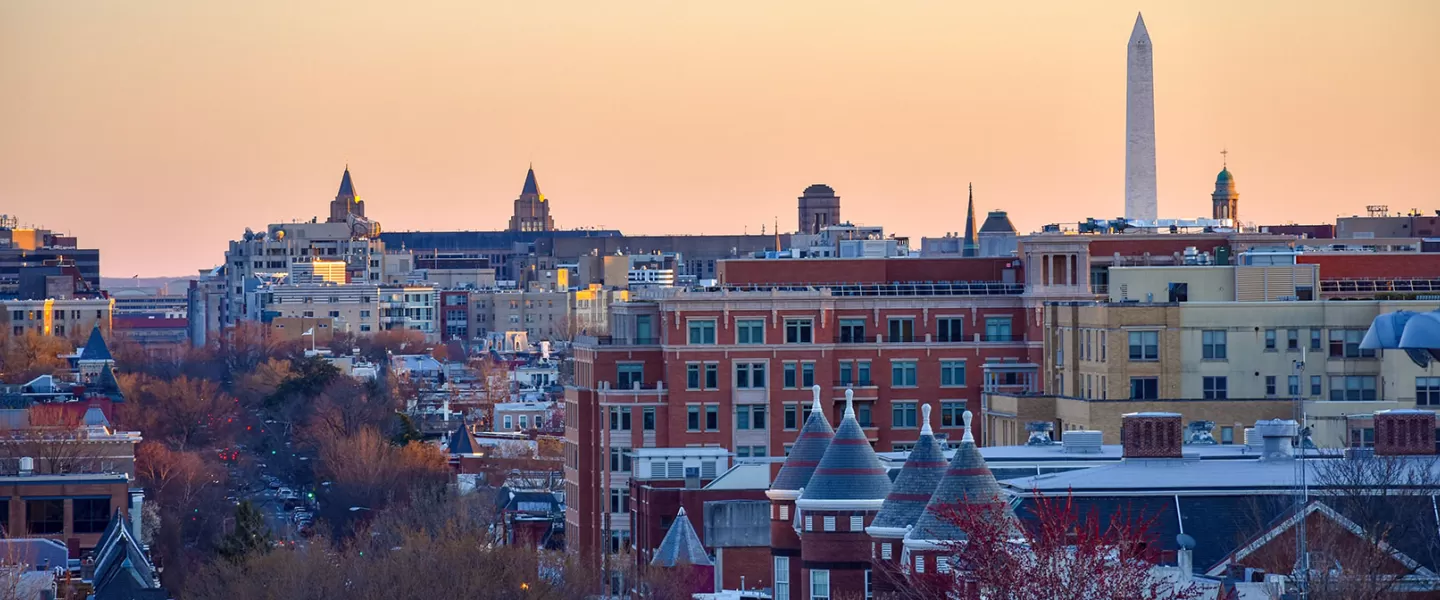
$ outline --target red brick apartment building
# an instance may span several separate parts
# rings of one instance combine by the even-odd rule
[[[839,423],[846,388],[854,388],[858,420],[875,450],[906,449],[919,438],[920,405],[932,406],[937,434],[959,435],[963,410],[981,410],[983,387],[1017,391],[1037,385],[1041,338],[1034,330],[1039,297],[1025,294],[1024,272],[1015,258],[947,258],[943,259],[762,260],[724,261],[719,269],[723,285],[706,289],[661,288],[650,296],[612,307],[611,337],[582,339],[574,345],[575,384],[567,391],[566,458],[568,548],[585,556],[631,550],[630,515],[610,495],[628,493],[634,448],[707,447],[728,448],[736,457],[785,456],[804,422],[814,386],[820,386],[830,421]],[[1058,260],[1040,272],[1063,273]]]
[[[573,348],[574,384],[567,390],[565,454],[567,549],[589,557],[635,549],[626,495],[636,448],[721,447],[737,457],[784,457],[805,420],[811,386],[820,386],[828,421],[839,423],[847,387],[855,390],[857,419],[875,451],[907,450],[919,438],[920,406],[930,405],[937,437],[958,437],[964,409],[984,415],[986,391],[1038,392],[1043,339],[1041,306],[1047,301],[1093,299],[1106,292],[1109,266],[1178,265],[1188,250],[1237,253],[1256,247],[1291,245],[1295,237],[1247,233],[1134,233],[1115,235],[1046,234],[1022,238],[1015,258],[780,259],[723,261],[716,270],[721,284],[712,288],[657,288],[612,307],[609,337],[578,339]],[[976,422],[975,438],[985,446],[986,432]]]

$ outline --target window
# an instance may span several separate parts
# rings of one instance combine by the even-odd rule
[[[940,360],[941,378],[941,387],[962,387],[966,385],[966,376],[965,371],[966,365],[966,361],[956,361]]]
[[[716,325],[714,319],[710,320],[693,320],[689,321],[689,334],[688,343],[694,345],[703,344],[712,345],[716,343]]]
[[[706,418],[705,429],[711,431],[718,430],[718,405],[711,404],[705,406]]]
[[[612,431],[630,431],[632,426],[631,413],[628,407],[613,406],[609,408],[609,426]],[[521,427],[525,428],[525,417],[521,415]]]
[[[917,403],[912,401],[910,402],[894,402],[892,405],[892,428],[912,428],[917,427]]]
[[[1313,350],[1318,351],[1322,349],[1322,330],[1318,328],[1310,329],[1310,349]]]
[[[1234,426],[1225,426],[1221,428],[1221,435],[1220,444],[1234,444]]]
[[[1265,350],[1270,351],[1276,350],[1277,332],[1275,329],[1266,329],[1264,332],[1265,346]]]
[[[1312,375],[1310,378],[1310,397],[1320,397],[1323,393],[1323,381],[1322,376],[1316,375]]]
[[[110,498],[78,498],[73,500],[73,533],[101,533],[107,527],[111,517],[110,510]]]
[[[1267,375],[1265,378],[1265,397],[1275,397],[1277,394],[1277,377],[1272,375]]]
[[[850,518],[850,531],[864,531],[864,526],[863,522],[864,518],[862,515],[852,515]]]
[[[909,317],[897,317],[888,319],[888,342],[914,342],[914,319]]]
[[[1330,376],[1330,392],[1329,399],[1333,401],[1373,401],[1378,399],[1375,376]]]
[[[1287,392],[1290,397],[1298,397],[1300,394],[1300,376],[1296,375],[1290,375],[1287,379]]]
[[[737,333],[737,344],[764,344],[764,319],[740,319],[736,321]]]
[[[1376,356],[1375,350],[1363,350],[1358,347],[1366,331],[1358,329],[1331,329],[1330,333],[1329,356],[1333,358],[1372,358]]]
[[[1132,377],[1130,380],[1130,399],[1135,400],[1153,400],[1158,399],[1158,378],[1154,377]]]
[[[1207,360],[1226,360],[1227,356],[1227,332],[1223,330],[1206,330],[1202,332],[1202,359]]]
[[[787,362],[782,364],[782,387],[789,389],[793,389],[797,387],[797,364],[793,362]]]
[[[830,600],[830,579],[828,570],[822,570],[816,569],[810,571],[810,600]]]
[[[963,342],[963,319],[959,317],[940,317],[937,322],[937,341],[942,342]]]
[[[865,336],[865,319],[839,319],[839,343],[862,343],[866,341]]]
[[[940,427],[963,427],[963,415],[966,405],[966,401],[942,401],[940,409]]]
[[[735,368],[735,387],[738,389],[762,389],[766,387],[765,369],[766,363],[736,363]]]
[[[637,387],[643,387],[644,375],[644,364],[617,364],[617,381],[616,385],[617,389],[631,389]]]
[[[610,491],[610,513],[629,513],[629,488],[612,488]]]
[[[689,405],[687,408],[687,431],[700,431],[700,406],[696,405]]]
[[[836,521],[836,517],[832,515],[823,516],[823,531],[831,532],[836,531],[837,526]]]
[[[915,387],[917,384],[917,365],[916,361],[906,360],[896,360],[891,362],[892,370],[892,376],[891,387]]]
[[[1299,351],[1299,329],[1287,329],[1287,351]]]
[[[807,514],[804,517],[804,527],[805,531],[813,531],[813,515]]]
[[[860,361],[856,363],[856,385],[863,386],[871,386],[870,365],[869,361]]]
[[[814,374],[815,366],[813,362],[801,363],[801,387],[809,388],[815,385],[815,379]]]
[[[863,427],[873,427],[872,412],[872,404],[868,402],[855,404],[857,422]]]
[[[881,543],[881,558],[887,560],[892,559],[893,555],[893,548],[891,543]]]
[[[924,574],[925,570],[925,564],[923,555],[917,555],[915,562],[915,572]]]
[[[1440,406],[1440,377],[1417,377],[1415,386],[1417,406]]]
[[[1202,378],[1202,389],[1203,399],[1211,400],[1218,399],[1226,399],[1228,396],[1228,382],[1227,377],[1221,376],[1207,376]]]
[[[704,384],[706,389],[718,389],[718,364],[712,363],[704,364],[705,372],[705,377]]]
[[[813,342],[813,321],[810,319],[785,319],[786,343],[791,344],[804,344]]]
[[[865,587],[865,598],[868,600],[874,598],[872,571],[871,569],[864,569]]]
[[[519,428],[521,430],[529,430],[529,422],[528,415],[522,415],[524,414],[518,416]],[[626,414],[628,418],[628,411]]]
[[[937,556],[937,560],[936,571],[939,573],[947,573],[950,571],[949,564],[949,557],[945,556]]]
[[[1158,331],[1132,331],[1128,333],[1129,351],[1129,360],[1134,361],[1158,361]]]
[[[1006,342],[1011,341],[1012,333],[1012,319],[1008,317],[986,317],[985,324],[985,340],[992,342]]]
[[[790,600],[789,592],[790,588],[789,575],[789,561],[787,556],[776,556],[774,559],[774,600]],[[788,507],[782,506],[782,510]]]
[[[798,406],[794,404],[788,404],[784,406],[783,424],[783,428],[787,430],[794,430],[798,428]]]
[[[513,423],[512,416],[507,414],[503,416],[503,429],[509,430],[513,428]]]
[[[652,432],[656,430],[656,411],[655,407],[644,407],[642,410],[642,431]]]
[[[701,373],[702,365],[697,363],[690,363],[686,365],[687,375],[686,379],[687,389],[692,390],[700,389],[701,385]]]
[[[613,447],[609,448],[610,462],[610,468],[611,472],[627,473],[631,471],[632,467],[632,456],[629,454],[630,448]]]
[[[26,500],[26,521],[28,533],[32,535],[43,534],[58,534],[64,532],[64,499],[45,499],[43,500]]]
[[[766,407],[763,405],[736,405],[736,428],[741,430],[760,429],[765,429],[766,425]]]

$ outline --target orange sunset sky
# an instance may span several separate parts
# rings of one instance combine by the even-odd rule
[[[795,198],[808,183],[827,182],[842,196],[843,217],[918,239],[963,229],[966,183],[975,184],[977,210],[1006,209],[1023,233],[1047,224],[1123,213],[1125,46],[1138,9],[1154,39],[1160,216],[1205,217],[1222,149],[1228,147],[1246,223],[1325,222],[1383,203],[1395,211],[1440,209],[1440,3],[1432,0],[1194,2],[946,1],[405,1],[2,0],[0,4],[0,213],[80,236],[82,245],[101,248],[105,276],[181,275],[222,262],[225,244],[249,227],[325,214],[348,161],[369,214],[389,229],[503,229],[531,160],[560,227],[601,226],[633,233],[726,233],[795,226]]]

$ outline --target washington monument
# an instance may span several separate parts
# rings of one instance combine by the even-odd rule
[[[1153,48],[1142,17],[1138,15],[1128,44],[1126,128],[1125,218],[1131,220],[1154,220],[1158,218],[1153,69],[1152,60]]]

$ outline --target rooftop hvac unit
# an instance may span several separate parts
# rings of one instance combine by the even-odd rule
[[[1215,425],[1213,421],[1202,421],[1193,421],[1189,423],[1185,443],[1193,445],[1215,445],[1217,442],[1212,433]]]
[[[1065,453],[1100,453],[1103,441],[1103,431],[1076,430],[1064,432],[1062,438],[1062,448]]]
[[[1054,423],[1043,421],[1034,421],[1027,424],[1026,428],[1029,433],[1029,435],[1026,445],[1031,446],[1045,446],[1055,444],[1051,434],[1054,427]]]
[[[1256,432],[1255,428],[1251,427],[1244,428],[1244,441],[1248,450],[1259,451],[1263,449],[1264,445],[1262,436]]]

